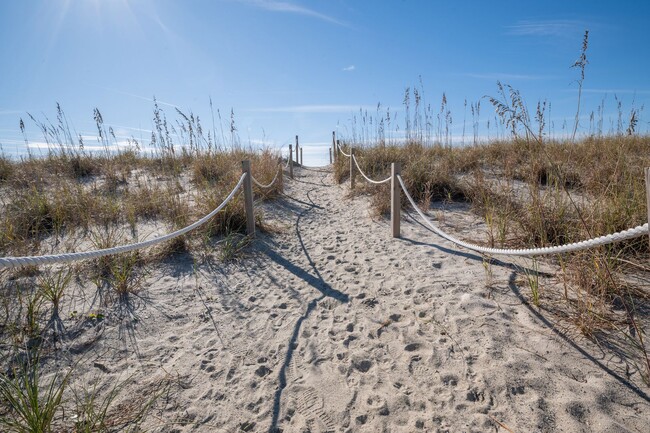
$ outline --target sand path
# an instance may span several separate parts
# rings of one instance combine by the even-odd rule
[[[157,416],[147,422],[152,429],[165,431],[404,432],[477,432],[500,431],[535,432],[643,432],[650,420],[647,388],[638,388],[626,379],[624,363],[609,358],[583,340],[563,338],[535,309],[524,304],[523,287],[511,263],[494,262],[489,279],[481,257],[461,251],[404,215],[401,239],[391,239],[388,220],[372,219],[367,197],[350,198],[348,185],[335,185],[328,170],[296,169],[296,180],[285,180],[285,198],[264,205],[264,220],[280,231],[273,235],[259,234],[248,258],[237,265],[181,264],[155,275],[141,316],[145,316],[125,345],[123,336],[106,332],[94,362],[107,368],[107,377],[115,379],[130,370],[141,388],[128,386],[135,394],[162,371],[175,377],[174,387]],[[446,223],[478,229],[481,224],[465,211],[456,209]],[[106,351],[112,340],[121,351]]]

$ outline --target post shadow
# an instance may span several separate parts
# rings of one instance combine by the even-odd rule
[[[650,402],[650,396],[637,386],[608,367],[589,353],[566,335],[560,330],[548,319],[530,305],[519,289],[516,283],[516,277],[517,273],[522,271],[548,277],[553,275],[513,264],[490,258],[491,263],[512,270],[508,282],[508,287],[524,306],[545,326],[570,346],[631,391],[647,402]],[[416,245],[428,245],[448,254],[464,257],[473,260],[482,261],[483,257],[473,253],[467,253],[447,248],[439,245],[420,242],[402,237],[403,240]],[[430,228],[426,226],[416,219],[407,211],[410,218],[428,231],[435,234]]]
[[[520,301],[532,314],[561,339],[582,355],[634,393],[647,402],[650,402],[650,396],[634,384],[617,373],[608,367],[603,363],[590,354],[562,332],[550,321],[541,314],[541,313],[531,306],[521,293],[516,283],[516,272],[512,272],[509,278],[508,284],[510,289]]]
[[[309,195],[312,190],[306,193],[309,203],[294,199],[300,203],[308,206],[299,213],[295,223],[295,230],[302,250],[315,276],[285,258],[274,250],[265,245],[261,250],[265,254],[272,260],[277,263],[321,293],[321,295],[308,303],[306,311],[297,321],[287,347],[285,358],[279,373],[279,385],[274,396],[272,412],[272,420],[269,429],[269,433],[275,433],[279,431],[278,426],[280,411],[280,406],[283,392],[287,385],[286,372],[290,364],[297,346],[297,339],[303,322],[308,318],[319,302],[328,297],[332,298],[342,303],[349,303],[349,296],[335,289],[324,280],[311,257],[304,242],[300,229],[300,220],[308,213],[314,209],[324,209],[315,204]]]

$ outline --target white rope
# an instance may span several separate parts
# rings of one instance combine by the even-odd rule
[[[369,178],[361,169],[359,165],[355,155],[352,155],[352,158],[358,170],[363,177],[369,182],[375,184],[382,184],[390,181],[391,177],[389,175],[389,177],[385,179],[380,181],[376,181]]]
[[[69,262],[94,258],[110,255],[122,253],[148,247],[173,239],[186,233],[200,226],[209,220],[230,202],[241,187],[246,176],[245,172],[240,178],[237,184],[224,201],[214,210],[196,222],[186,227],[165,235],[141,242],[110,248],[85,252],[69,253],[54,255],[23,257],[8,257],[0,258],[0,269],[22,266],[28,266]]]
[[[291,160],[288,156],[286,164],[285,163],[284,168],[288,168],[290,163],[291,163]]]
[[[523,256],[531,256],[563,253],[581,250],[629,239],[648,234],[648,224],[646,224],[619,232],[575,243],[572,243],[559,246],[525,249],[506,249],[490,248],[468,243],[460,240],[446,233],[432,223],[420,209],[408,192],[400,175],[397,177],[404,192],[411,205],[417,212],[427,225],[436,233],[449,241],[473,251],[489,254]]]
[[[263,189],[269,188],[274,184],[277,179],[279,174],[282,169],[280,168],[279,168],[275,175],[275,176],[271,182],[267,185],[264,185],[257,181],[254,176],[251,175],[251,178],[254,183],[259,187]]]
[[[340,152],[345,156],[349,158],[352,155],[350,154],[346,154],[343,150],[341,146],[337,143],[337,146]]]

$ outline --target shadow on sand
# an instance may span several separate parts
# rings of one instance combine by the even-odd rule
[[[301,219],[312,210],[322,208],[314,203],[309,196],[311,190],[306,194],[309,203],[285,196],[307,206],[299,212],[295,224],[295,229],[302,251],[307,259],[310,267],[311,272],[296,265],[265,244],[260,245],[261,252],[318,291],[322,294],[309,302],[306,311],[297,321],[287,347],[287,352],[279,374],[279,385],[274,397],[272,413],[273,414],[269,432],[279,432],[278,425],[282,395],[287,385],[286,373],[297,347],[297,339],[303,322],[308,318],[319,302],[328,297],[342,303],[350,302],[348,295],[335,289],[324,280],[311,257],[304,242],[300,227]]]
[[[551,274],[539,272],[540,271],[495,259],[486,257],[473,253],[469,253],[447,248],[437,244],[421,242],[405,238],[402,239],[414,245],[426,245],[431,246],[445,253],[458,256],[477,261],[490,260],[490,263],[512,270],[508,280],[508,286],[510,290],[529,311],[535,317],[545,326],[566,343],[599,368],[615,379],[624,386],[636,394],[645,401],[650,402],[650,396],[636,385],[607,366],[589,353],[577,343],[556,327],[554,323],[531,305],[521,292],[516,282],[516,278],[518,273],[536,274],[540,276],[551,277]],[[410,218],[416,223],[428,231],[435,234],[432,230],[413,217],[413,214],[407,212]]]

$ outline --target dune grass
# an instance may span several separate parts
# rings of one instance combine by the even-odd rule
[[[493,247],[522,248],[553,246],[601,236],[647,223],[646,194],[643,170],[650,165],[650,136],[621,136],[591,137],[574,141],[538,141],[520,138],[462,147],[430,146],[414,141],[403,146],[393,145],[364,146],[356,143],[345,143],[346,153],[352,146],[362,169],[372,178],[379,179],[390,176],[390,163],[401,163],[403,178],[411,195],[426,209],[435,201],[466,202],[476,214],[485,220],[487,231],[485,239],[464,239]],[[595,249],[554,257],[555,263],[561,264],[561,277],[565,287],[563,295],[563,315],[584,335],[596,341],[604,331],[620,331],[626,341],[631,342],[646,380],[650,371],[643,326],[647,320],[639,313],[650,300],[650,294],[637,284],[632,284],[627,276],[632,272],[645,271],[650,254],[648,239],[644,236]],[[387,215],[390,209],[389,184],[377,186],[360,181],[358,191],[370,193],[376,214]],[[545,307],[544,295],[534,275],[526,275],[532,304]],[[349,176],[349,159],[342,157],[336,161],[334,171],[340,183]],[[546,307],[550,308],[551,299],[546,299]]]
[[[42,122],[32,117],[49,148],[38,156],[33,151],[17,160],[0,154],[0,256],[37,255],[108,248],[152,238],[155,233],[167,233],[191,224],[220,205],[237,183],[242,173],[241,161],[250,159],[253,176],[263,185],[273,180],[281,166],[280,155],[273,150],[245,148],[237,142],[216,144],[212,134],[204,135],[198,117],[177,111],[180,120],[171,125],[156,104],[154,111],[154,129],[147,151],[141,150],[141,143],[132,139],[127,147],[121,146],[111,128],[105,126],[100,111],[94,113],[101,151],[88,151],[81,138],[69,129],[61,108],[57,105],[58,123]],[[153,266],[178,254],[228,260],[239,257],[251,241],[247,236],[243,196],[241,192],[207,224],[174,240],[149,249],[58,267],[29,267],[0,271],[0,367],[0,423],[6,431],[114,431],[120,426],[135,429],[161,392],[157,392],[134,405],[131,416],[114,406],[121,388],[115,387],[106,398],[100,397],[97,389],[70,390],[74,369],[63,376],[44,376],[41,371],[66,335],[63,318],[70,314],[73,319],[95,326],[104,320],[137,321],[132,304],[146,291],[145,281]],[[282,179],[279,175],[279,181],[266,190],[254,186],[254,195],[261,200],[274,199],[282,190]],[[91,309],[70,311],[70,301],[86,296]],[[262,227],[263,216],[258,209],[256,223]]]

